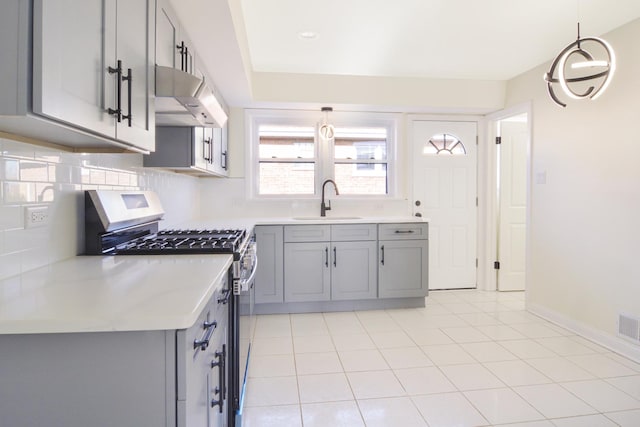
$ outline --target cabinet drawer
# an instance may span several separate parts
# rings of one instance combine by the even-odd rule
[[[343,224],[335,225],[331,225],[331,241],[364,241],[377,240],[377,228],[375,224]]]
[[[378,236],[379,240],[407,240],[428,239],[428,223],[395,223],[391,224],[378,224]]]
[[[284,242],[310,242],[329,241],[331,236],[331,225],[288,225],[284,227]]]

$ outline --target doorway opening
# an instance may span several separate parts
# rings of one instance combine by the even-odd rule
[[[530,136],[531,132],[529,112],[512,112],[490,120],[490,131],[495,142],[494,158],[495,166],[494,173],[495,179],[494,183],[495,201],[490,217],[494,221],[492,234],[493,246],[491,253],[495,255],[494,273],[490,279],[495,282],[495,289],[499,291],[522,291],[526,289],[527,244],[529,189]]]

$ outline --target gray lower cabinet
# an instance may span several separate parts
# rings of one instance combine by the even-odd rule
[[[285,239],[284,248],[284,272],[285,302],[303,302],[337,300],[371,299],[377,297],[376,256],[376,228],[374,224],[335,224],[331,225],[284,226]]]
[[[284,243],[283,230],[283,226],[274,225],[276,226],[255,226],[255,232],[257,247],[257,256],[259,263],[255,281],[255,304],[268,303],[284,303],[284,266],[283,247]]]
[[[331,307],[339,309],[352,309],[357,306],[375,308],[384,306],[386,298],[388,304],[423,304],[428,291],[428,223],[410,223],[352,224],[259,225],[255,228],[258,247],[259,266],[256,278],[256,304],[265,304],[265,313],[291,309],[296,311],[301,306],[294,303],[324,303],[316,306],[310,305],[301,307],[324,309]],[[282,304],[281,308],[275,308],[276,304]],[[375,305],[375,299],[381,304]]]
[[[32,426],[65,427],[109,426],[222,427],[226,425],[226,401],[221,394],[227,391],[220,387],[220,379],[228,378],[227,363],[221,362],[226,356],[226,306],[217,303],[218,292],[191,328],[178,330],[61,333],[0,335],[0,412],[3,426],[22,427]],[[194,340],[208,339],[208,345],[194,346]],[[210,404],[219,400],[222,406]],[[219,322],[212,326],[214,318]]]
[[[428,294],[428,226],[425,222],[415,224],[379,224],[378,229],[379,238],[378,245],[379,257],[378,274],[379,298],[423,297]]]
[[[354,242],[332,242],[331,291],[331,300],[339,300],[369,299],[377,297],[377,286],[376,241],[356,241]]]
[[[295,302],[328,301],[331,296],[331,281],[329,253],[329,242],[313,242],[291,243],[284,244],[284,264],[285,302]]]

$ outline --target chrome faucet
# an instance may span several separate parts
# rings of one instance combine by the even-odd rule
[[[331,206],[330,201],[325,202],[325,188],[326,184],[330,182],[333,184],[335,191],[336,195],[339,195],[339,191],[336,183],[332,179],[328,179],[323,182],[322,186],[322,190],[321,211],[320,216],[324,217],[326,216],[326,212],[327,210],[331,210]]]

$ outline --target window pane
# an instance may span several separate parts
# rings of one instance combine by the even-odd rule
[[[466,149],[461,141],[455,136],[444,133],[442,134],[437,134],[431,137],[425,144],[423,148],[423,154],[430,155],[466,155]]]
[[[335,147],[334,155],[336,159],[349,159],[386,160],[387,156],[387,128],[369,128],[361,127],[359,128],[336,128],[334,143]]]
[[[260,162],[259,181],[259,194],[264,195],[287,194],[314,194],[315,182],[315,164],[312,162],[301,163],[295,162],[286,163],[272,162]]]
[[[260,125],[259,130],[259,157],[262,159],[270,158],[311,159],[315,157],[314,141],[314,127]]]
[[[382,195],[387,194],[387,163],[342,163],[335,165],[335,178],[341,195],[345,195],[349,194],[356,195]]]

